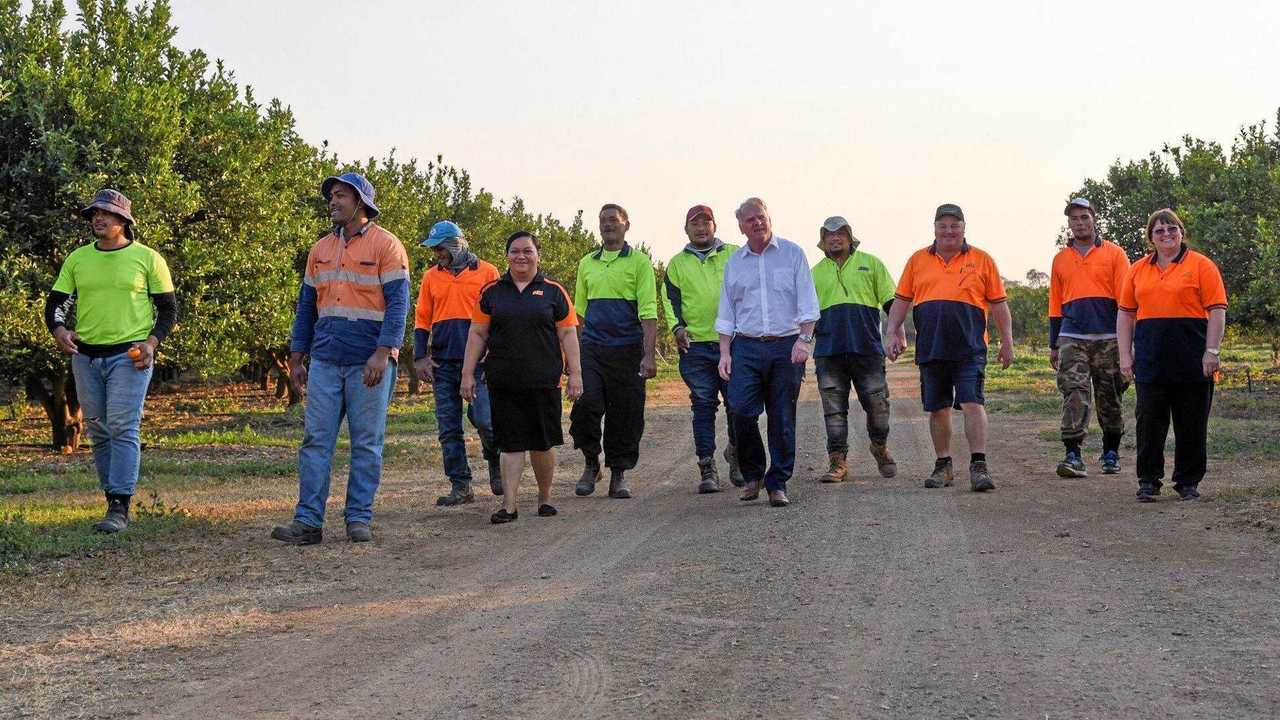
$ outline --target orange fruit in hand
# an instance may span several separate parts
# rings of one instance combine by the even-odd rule
[[[141,358],[142,352],[139,347],[135,345],[130,348],[127,352],[128,357],[133,360],[137,360]]]

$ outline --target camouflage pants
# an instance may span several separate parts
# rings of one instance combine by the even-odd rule
[[[1063,414],[1061,426],[1061,436],[1064,441],[1079,441],[1084,439],[1090,412],[1090,389],[1092,388],[1098,423],[1104,433],[1119,435],[1123,433],[1121,399],[1129,384],[1120,372],[1117,340],[1082,340],[1071,338],[1060,338],[1057,375],[1057,383],[1063,397]]]
[[[889,394],[885,370],[885,358],[881,355],[861,355],[851,353],[815,359],[819,392],[824,412],[828,452],[848,453],[848,415],[851,386],[856,392],[859,402],[866,414],[866,427],[869,438],[876,443],[885,443],[889,434],[890,416]]]

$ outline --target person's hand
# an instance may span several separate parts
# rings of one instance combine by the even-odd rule
[[[1122,376],[1131,381],[1135,378],[1133,363],[1132,358],[1127,358],[1121,357],[1119,361],[1119,366]]]
[[[1220,368],[1220,357],[1207,351],[1203,354],[1202,361],[1203,377],[1214,377]]]
[[[290,380],[295,388],[304,391],[307,385],[308,371],[306,364],[300,354],[293,354],[290,359],[289,376]]]
[[[150,342],[134,342],[128,352],[128,356],[133,362],[135,368],[139,370],[144,370],[151,366],[154,359],[154,349]]]
[[[373,354],[365,364],[362,377],[363,383],[366,387],[376,387],[382,382],[389,360],[389,351],[383,347],[379,347]]]
[[[53,334],[59,349],[66,354],[78,354],[78,347],[79,335],[73,331],[69,330],[63,326],[58,326],[55,330]]]
[[[807,343],[797,338],[791,352],[791,362],[794,364],[805,364],[812,354],[812,347]]]
[[[677,327],[673,333],[679,351],[684,352],[688,350],[690,346],[687,329],[684,327]]]
[[[571,402],[575,402],[583,395],[583,380],[580,372],[576,373],[571,372],[568,377],[567,386],[567,394],[568,398]]]
[[[906,349],[906,343],[905,336],[900,336],[895,334],[891,339],[886,348],[886,356],[891,361],[896,361]]]
[[[726,381],[730,380],[731,368],[732,365],[731,356],[727,353],[722,352],[720,358],[718,365],[718,371],[721,378]]]
[[[463,399],[469,403],[474,401],[476,390],[476,382],[474,372],[470,373],[464,372],[461,379],[460,386],[460,393]]]
[[[419,379],[428,383],[432,383],[434,375],[434,368],[439,366],[430,354],[414,361],[414,368]]]
[[[1059,348],[1051,348],[1049,358],[1049,362],[1052,369],[1058,370],[1059,364]]]
[[[655,359],[653,355],[647,354],[642,358],[639,368],[638,375],[646,380],[656,377],[657,372]]]
[[[1014,359],[1014,351],[1011,343],[1002,343],[997,355],[1003,369],[1009,368]]]

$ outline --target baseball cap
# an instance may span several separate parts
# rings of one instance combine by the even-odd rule
[[[1071,199],[1064,209],[1064,215],[1069,214],[1073,206],[1074,207],[1081,207],[1089,210],[1091,214],[1096,214],[1095,210],[1088,199],[1081,197]]]
[[[706,205],[700,204],[692,207],[686,212],[686,224],[687,224],[698,216],[705,214],[711,222],[715,222],[714,214],[711,208]]]
[[[963,222],[964,218],[962,209],[957,204],[947,203],[939,206],[935,212],[935,222],[945,216],[953,216]]]

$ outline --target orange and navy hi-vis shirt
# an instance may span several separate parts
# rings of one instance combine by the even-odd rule
[[[435,359],[462,361],[472,317],[483,286],[501,277],[494,265],[474,258],[468,267],[455,274],[434,264],[424,273],[415,309],[415,335],[414,352],[416,360],[428,355],[428,341],[431,356]]]
[[[1116,330],[1117,300],[1123,282],[1129,268],[1129,260],[1123,249],[1114,243],[1096,237],[1087,254],[1082,255],[1070,245],[1058,252],[1053,261],[1050,277],[1049,308],[1050,334],[1049,341],[1051,348],[1057,348],[1059,336],[1091,338],[1114,337]]]
[[[916,363],[921,364],[936,361],[958,361],[985,360],[987,352],[986,318],[989,304],[1006,300],[1003,282],[992,258],[986,253],[965,243],[959,252],[948,263],[940,257],[933,246],[916,251],[908,261],[899,281],[895,298],[914,304],[913,315],[916,332]]]
[[[1210,259],[1183,244],[1178,256],[1162,271],[1154,253],[1134,263],[1123,281],[1119,301],[1119,309],[1136,315],[1134,335],[1134,369],[1136,381],[1148,383],[1183,383],[1208,381],[1203,372],[1202,361],[1205,350],[1209,310],[1227,307],[1227,294],[1218,268]]]
[[[364,364],[380,345],[392,348],[394,357],[403,343],[408,308],[409,284],[407,252],[396,236],[370,221],[347,240],[341,227],[321,238],[309,253],[290,340],[291,351],[309,353],[312,358],[340,365]]]

